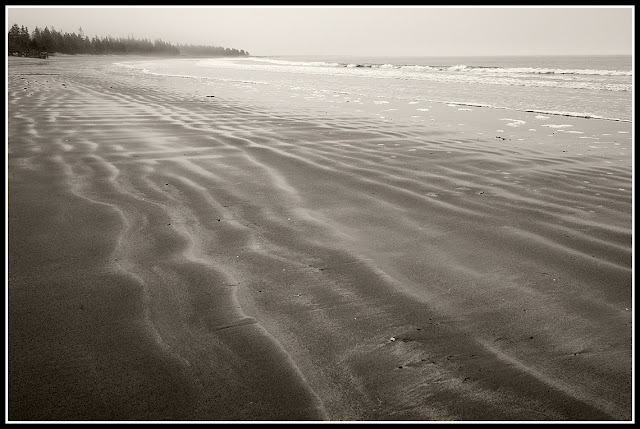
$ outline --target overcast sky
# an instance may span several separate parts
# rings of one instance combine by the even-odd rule
[[[253,55],[457,56],[478,55],[632,54],[633,9],[629,7],[566,7],[562,8],[544,7],[515,8],[493,7],[474,8],[470,7],[435,8],[431,7],[232,7],[130,7],[99,8],[63,7],[49,8],[41,6],[31,8],[6,6],[7,32],[12,24],[24,25],[31,31],[37,26],[41,28],[48,26],[64,32],[77,32],[81,26],[86,35],[159,39],[173,43],[205,44],[246,50]]]

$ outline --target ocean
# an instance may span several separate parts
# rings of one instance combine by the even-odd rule
[[[337,56],[281,56],[277,57],[138,59],[117,63],[117,67],[124,67],[130,72],[199,79],[204,88],[211,85],[220,94],[268,108],[313,113],[329,111],[350,114],[373,113],[367,106],[429,103],[544,114],[632,122],[633,61],[631,56],[557,56],[447,57],[359,57]],[[417,118],[416,110],[394,109],[397,121],[401,113],[407,118]]]

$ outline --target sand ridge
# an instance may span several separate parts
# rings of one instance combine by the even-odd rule
[[[9,67],[9,414],[15,420],[623,420],[631,414],[631,189],[631,160],[607,149],[594,149],[586,157],[576,135],[565,136],[564,144],[533,145],[462,134],[429,126],[384,123],[368,118],[283,115],[218,97],[206,97],[196,85],[161,77],[102,73],[100,61],[61,58],[46,62],[18,59]],[[610,139],[628,147],[629,139],[611,135]]]

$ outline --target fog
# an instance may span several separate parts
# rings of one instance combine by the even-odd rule
[[[509,55],[632,54],[633,27],[631,7],[527,7],[449,7],[146,7],[40,7],[6,7],[8,28],[13,24],[24,25],[31,31],[36,27],[53,27],[59,31],[77,33],[80,27],[86,36],[105,36],[159,39],[172,43],[213,45],[246,50],[253,55],[356,55],[379,56]]]

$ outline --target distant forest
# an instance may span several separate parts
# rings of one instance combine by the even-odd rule
[[[8,54],[15,56],[24,56],[45,58],[51,53],[104,55],[112,54],[165,55],[176,56],[180,55],[191,56],[246,56],[250,54],[242,50],[214,46],[192,45],[176,45],[158,40],[152,41],[145,39],[104,37],[100,39],[96,35],[92,38],[85,36],[81,27],[78,33],[59,32],[53,28],[45,27],[43,31],[37,27],[30,33],[26,27],[14,24],[8,34]]]

